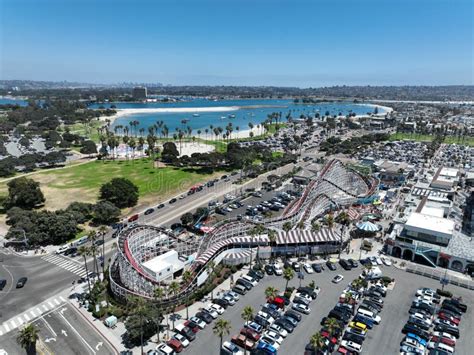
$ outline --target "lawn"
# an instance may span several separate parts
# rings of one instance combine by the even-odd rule
[[[151,203],[157,203],[186,190],[198,182],[204,181],[215,175],[199,169],[190,169],[167,167],[154,168],[150,159],[137,159],[126,161],[95,161],[69,168],[51,171],[46,171],[30,176],[35,180],[39,182],[46,199],[46,209],[58,209],[67,207],[72,201],[95,202],[101,185],[115,177],[124,177],[129,179],[138,186],[140,198],[139,204],[143,205]],[[7,188],[5,183],[0,186],[0,192],[6,194]]]
[[[435,137],[436,135],[404,133],[400,132],[391,135],[390,138],[391,141],[402,140],[404,139],[417,141],[422,142],[431,142]],[[451,136],[446,136],[443,143],[450,144],[457,144],[461,145],[474,146],[474,137],[465,137],[464,141],[463,141],[457,137]]]

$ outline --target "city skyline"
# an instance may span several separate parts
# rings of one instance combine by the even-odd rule
[[[468,85],[473,83],[472,52],[472,4],[468,1],[393,1],[375,2],[370,0],[359,2],[341,0],[336,2],[282,1],[271,2],[228,1],[223,5],[215,1],[171,3],[142,1],[137,3],[100,1],[70,1],[65,5],[58,1],[2,1],[2,49],[0,79],[14,79],[88,82],[92,83],[143,82],[159,82],[172,85],[231,85],[315,87],[337,85]]]

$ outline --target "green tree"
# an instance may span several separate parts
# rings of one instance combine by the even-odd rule
[[[231,325],[229,321],[221,318],[216,321],[216,322],[213,328],[213,333],[220,338],[220,345],[219,349],[222,349],[223,337],[230,334]]]
[[[169,285],[169,291],[172,295],[177,296],[180,290],[180,286],[177,281],[172,281]],[[175,317],[172,318],[173,324],[173,330],[175,326],[174,321],[175,323]],[[173,309],[173,313],[175,310],[176,309]]]
[[[29,323],[20,330],[16,340],[21,347],[26,350],[27,354],[36,354],[36,343],[39,338],[39,331],[37,327],[33,324]]]
[[[245,306],[241,314],[241,317],[246,323],[252,321],[254,317],[254,309],[250,306]],[[244,353],[245,355],[247,351],[245,347],[244,349]],[[245,335],[245,343],[247,340],[247,335]]]
[[[324,345],[325,339],[321,334],[322,333],[318,332],[314,334],[313,334],[310,339],[310,343],[316,351],[322,349]]]
[[[19,207],[25,209],[30,210],[37,207],[45,202],[45,198],[40,188],[40,184],[33,180],[25,177],[22,177],[11,180],[7,185],[8,187],[8,196],[4,202],[5,210],[14,207]]]
[[[93,154],[97,154],[97,148],[96,143],[91,140],[84,140],[80,149],[80,153],[89,155]]]
[[[331,317],[332,318],[327,318],[324,323],[325,326],[330,334],[334,334],[336,330],[340,328],[340,326],[337,320],[336,319]]]
[[[157,333],[157,341],[160,342],[160,330],[161,326],[162,316],[161,302],[165,294],[165,292],[163,288],[162,287],[158,287],[154,289],[153,296],[156,306],[156,310],[155,315],[158,315],[155,319],[157,330],[156,335]]]
[[[132,297],[128,300],[131,306],[131,315],[126,319],[125,326],[127,332],[127,336],[128,340],[134,344],[140,344],[141,350],[142,355],[143,351],[144,338],[148,338],[152,336],[156,331],[156,325],[151,317],[152,313],[149,308],[146,302],[143,298],[139,297]]]
[[[186,226],[187,226],[193,223],[194,222],[194,218],[192,213],[188,212],[184,214],[180,217],[180,219],[182,224]]]
[[[82,246],[80,246],[78,250],[79,255],[83,257],[85,270],[86,270],[86,277],[88,285],[89,293],[90,295],[91,291],[91,288],[89,274],[87,262],[87,256],[91,255],[90,254],[90,251],[88,247],[84,245]]]
[[[120,215],[120,209],[112,203],[108,201],[100,201],[93,206],[93,222],[96,224],[103,224],[107,225],[117,221]]]
[[[273,301],[278,294],[278,289],[272,286],[268,286],[265,290],[265,295],[268,301]]]
[[[125,178],[113,178],[112,180],[102,185],[100,189],[100,193],[99,198],[102,200],[108,201],[112,203],[119,208],[123,208],[135,206],[138,200],[139,195],[138,192],[138,187],[129,180]]]
[[[285,268],[283,272],[283,276],[286,281],[285,291],[287,288],[288,290],[288,284],[291,279],[293,279],[294,275],[294,270],[288,267],[286,268]]]
[[[182,276],[184,284],[187,287],[189,285],[193,278],[193,273],[189,270],[187,270],[183,272],[183,276]],[[186,298],[186,318],[189,319],[189,301],[187,297]]]

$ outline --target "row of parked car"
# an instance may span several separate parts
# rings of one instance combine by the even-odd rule
[[[383,310],[384,299],[388,290],[382,281],[375,281],[366,288],[354,282],[348,285],[343,291],[339,298],[338,302],[335,306],[321,322],[322,327],[319,333],[321,340],[317,349],[315,348],[314,341],[310,341],[305,348],[305,355],[321,355],[332,354],[337,348],[337,352],[341,354],[357,354],[361,353],[364,340],[365,340],[369,329],[380,323],[381,319],[379,313]]]
[[[292,333],[302,319],[302,314],[309,314],[310,311],[309,304],[317,298],[319,292],[319,288],[301,287],[297,290],[292,302],[287,298],[283,296],[278,296],[272,299],[268,299],[251,321],[246,322],[238,335],[233,336],[230,342],[224,342],[222,349],[221,354],[230,355],[242,355],[246,349],[251,353],[266,354],[276,354],[284,340],[291,333]]]
[[[424,354],[426,353],[440,355],[454,354],[455,350],[456,342],[460,335],[459,330],[462,314],[467,311],[467,306],[458,299],[452,298],[446,298],[441,302],[442,298],[437,291],[429,288],[420,288],[416,292],[409,312],[410,316],[402,331],[405,335],[400,344],[400,352],[404,354]]]

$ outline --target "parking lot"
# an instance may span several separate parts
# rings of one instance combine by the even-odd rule
[[[382,318],[381,323],[370,330],[363,346],[362,352],[368,354],[378,354],[382,348],[386,354],[391,354],[399,353],[399,344],[403,337],[401,331],[408,318],[408,313],[414,294],[419,287],[430,287],[435,289],[440,286],[437,281],[417,275],[410,274],[392,267],[383,266],[383,274],[396,279],[393,289],[388,291],[383,310],[380,314]],[[320,322],[336,304],[339,296],[344,288],[362,272],[361,267],[348,271],[343,270],[338,264],[336,271],[330,271],[326,268],[322,273],[305,274],[302,285],[306,285],[313,280],[321,289],[318,298],[310,304],[311,310],[310,315],[305,315],[294,331],[285,338],[279,350],[283,354],[303,354],[311,336],[320,329]],[[269,286],[275,287],[280,291],[284,289],[286,281],[282,276],[266,276],[262,281],[244,296],[233,306],[229,306],[222,317],[230,322],[232,327],[230,335],[223,340],[230,340],[231,336],[238,334],[244,323],[241,317],[242,310],[247,305],[252,306],[256,314],[265,302],[264,290]],[[474,345],[474,339],[468,335],[474,324],[474,320],[470,313],[473,307],[472,292],[464,289],[448,285],[447,289],[457,296],[461,296],[468,307],[468,314],[464,316],[460,328],[461,336],[456,346],[457,354],[468,354]],[[203,330],[201,330],[186,352],[201,354],[219,354],[219,340],[212,332],[212,323]],[[345,279],[338,284],[330,282],[336,274],[343,274]],[[299,286],[299,280],[295,278],[289,282],[290,286]]]

